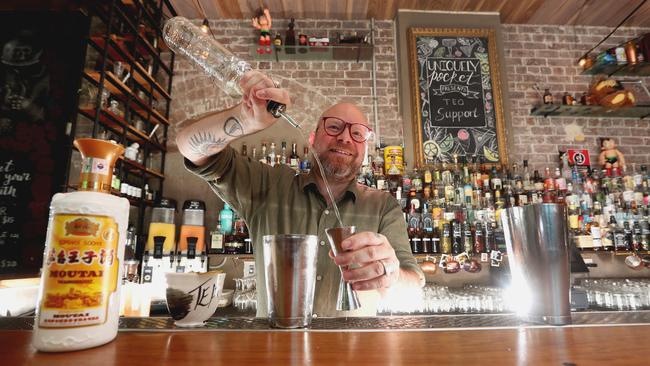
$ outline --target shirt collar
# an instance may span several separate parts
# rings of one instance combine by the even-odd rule
[[[312,169],[310,173],[304,174],[306,173],[300,174],[301,180],[301,187],[304,192],[308,189],[313,189],[314,191],[319,193],[314,170]],[[347,187],[343,198],[349,195],[355,203],[359,194],[359,190],[357,182],[353,179]]]

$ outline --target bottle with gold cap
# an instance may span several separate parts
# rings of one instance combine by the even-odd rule
[[[113,169],[116,161],[124,151],[124,147],[108,141],[93,139],[78,139],[73,143],[81,153],[82,161],[79,190],[75,192],[54,194],[51,202],[38,303],[32,342],[37,350],[50,352],[69,351],[90,348],[110,342],[117,336],[119,313],[119,293],[121,281],[129,210],[129,200],[110,194]]]

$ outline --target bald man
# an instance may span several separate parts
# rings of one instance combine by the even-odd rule
[[[262,130],[272,125],[276,120],[266,109],[267,99],[289,105],[290,98],[286,90],[276,88],[269,78],[258,72],[249,72],[242,79],[240,85],[244,93],[242,103],[231,109],[212,114],[194,122],[177,135],[177,144],[184,157],[187,169],[205,179],[218,196],[236,210],[247,223],[256,253],[262,253],[262,236],[270,234],[306,234],[317,235],[320,242],[314,305],[314,313],[320,317],[376,315],[376,305],[380,293],[393,286],[420,287],[424,286],[424,275],[410,251],[405,223],[399,203],[389,194],[356,183],[356,176],[363,161],[367,141],[371,134],[367,119],[360,109],[351,103],[339,103],[324,111],[319,120],[315,131],[310,134],[310,141],[320,159],[344,223],[356,226],[358,232],[341,243],[345,252],[334,257],[328,249],[325,229],[337,226],[337,221],[319,169],[312,169],[309,174],[297,174],[287,166],[269,166],[240,155],[227,145],[233,140]],[[360,294],[361,309],[347,312],[336,312],[336,300],[340,275],[338,266],[356,264],[356,268],[345,270],[342,275]],[[268,316],[264,272],[257,270],[257,317]],[[256,268],[264,268],[262,255],[255,255]]]

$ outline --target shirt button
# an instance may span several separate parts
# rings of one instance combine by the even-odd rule
[[[322,246],[326,245],[325,244],[325,243],[322,239],[320,242],[321,247]]]
[[[318,281],[322,280],[322,276],[321,275],[317,275],[316,277],[317,281]]]
[[[329,214],[329,210],[327,208],[325,211],[324,209],[324,214],[327,215]]]
[[[312,318],[317,318],[318,316],[315,312],[313,315],[312,313]]]

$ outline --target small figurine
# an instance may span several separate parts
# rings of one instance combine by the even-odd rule
[[[616,148],[616,144],[613,139],[609,138],[601,138],[601,149],[602,151],[599,156],[599,162],[606,170],[606,176],[612,176],[613,169],[616,176],[621,175],[621,171],[625,169],[625,162],[624,155]]]
[[[252,18],[252,26],[260,31],[259,46],[260,46],[257,51],[258,54],[271,53],[270,44],[271,46],[270,32],[272,25],[272,19],[269,10],[265,8],[260,14]],[[266,47],[264,50],[264,45]]]

